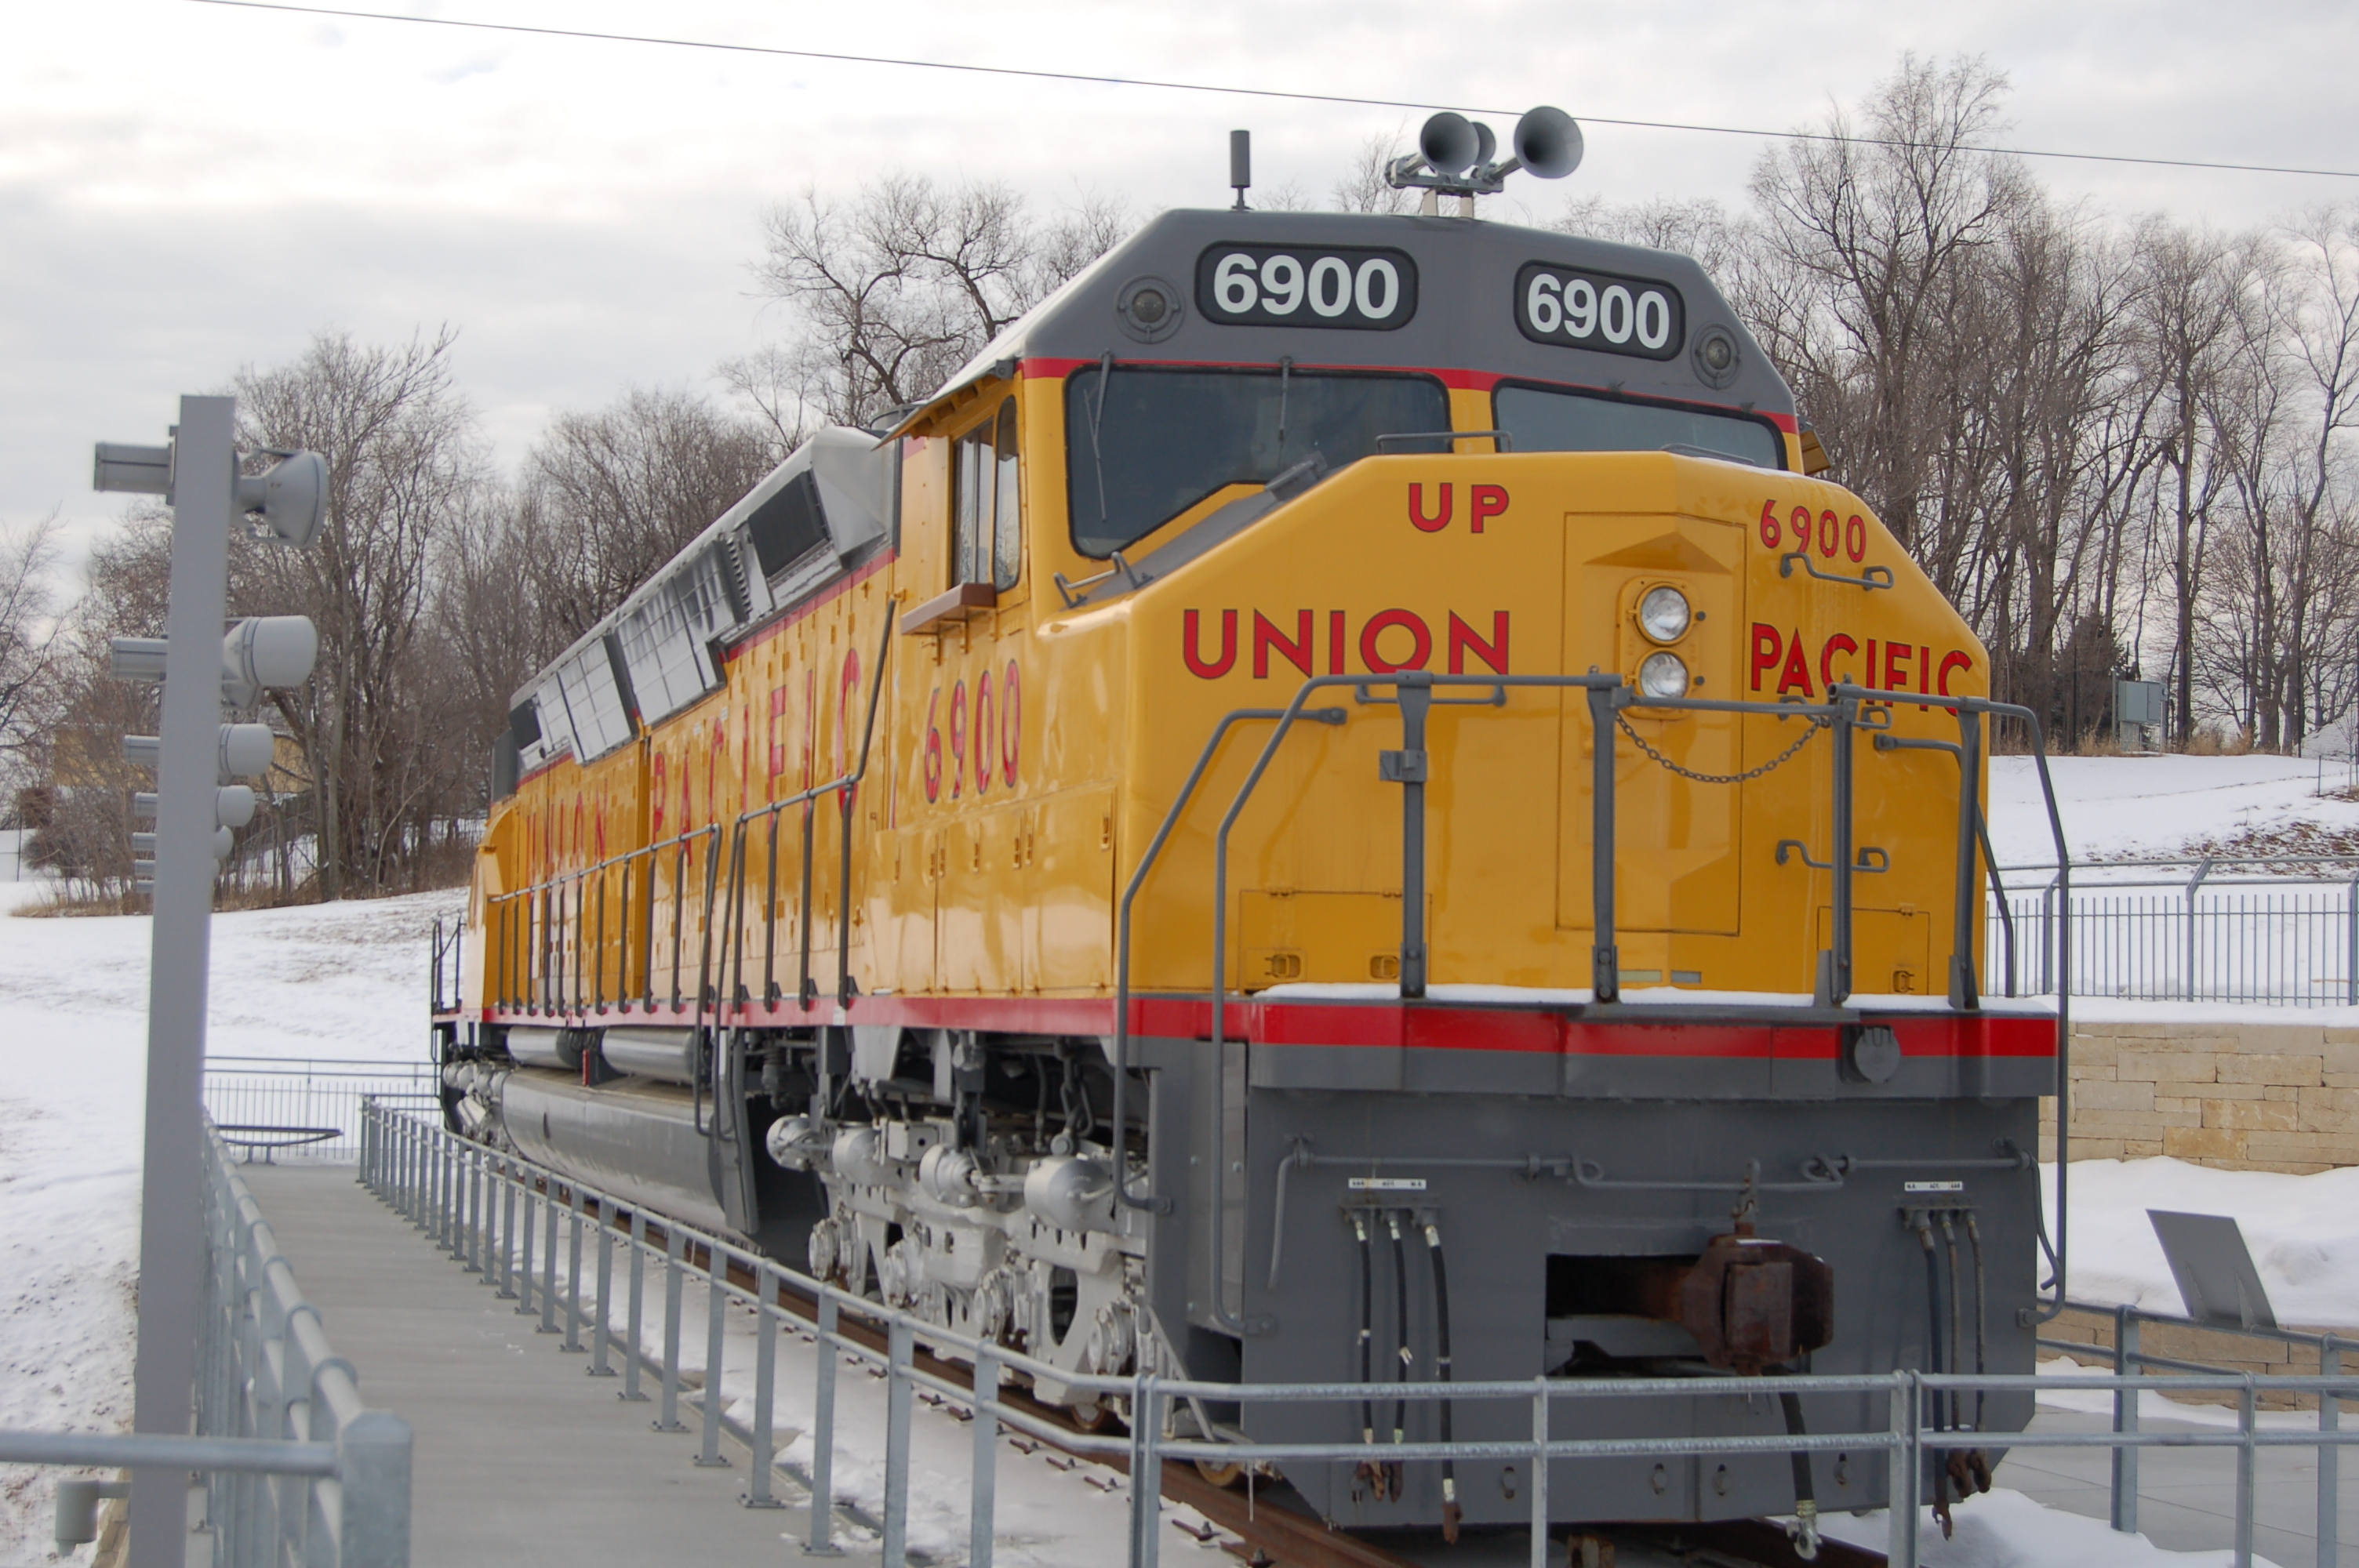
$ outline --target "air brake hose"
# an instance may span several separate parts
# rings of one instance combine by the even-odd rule
[[[1940,1268],[1930,1213],[1920,1215],[1918,1227],[1926,1269],[1929,1339],[1927,1352],[1927,1370],[1937,1375],[1945,1370],[1941,1328]],[[1934,1430],[1947,1430],[1942,1416],[1941,1391],[1936,1389],[1931,1399],[1931,1424]]]
[[[1447,1278],[1438,1225],[1430,1221],[1422,1227],[1432,1270],[1437,1337],[1437,1380],[1445,1385],[1451,1383],[1452,1373]],[[1454,1459],[1445,1453],[1442,1462],[1443,1531],[1446,1543],[1456,1544],[1462,1511],[1456,1496]],[[1446,1395],[1439,1403],[1439,1437],[1445,1446],[1452,1443],[1452,1405]]]
[[[1927,1303],[1929,1333],[1926,1369],[1937,1375],[1943,1370],[1940,1281],[1937,1251],[1929,1212],[1919,1211],[1917,1227],[1924,1257],[1928,1287]],[[1930,1454],[1934,1512],[1943,1520],[1945,1539],[1948,1533],[1947,1454],[1936,1449]],[[1942,1416],[1941,1391],[1936,1389],[1931,1397],[1931,1428],[1937,1432],[1946,1429]]]
[[[1986,1305],[1984,1256],[1976,1217],[1973,1210],[1965,1212],[1965,1225],[1973,1261],[1974,1280],[1975,1344],[1975,1370],[1978,1378],[1986,1374]],[[1975,1398],[1975,1430],[1984,1430],[1985,1391],[1978,1387]]]
[[[1359,1380],[1364,1390],[1371,1380],[1373,1299],[1371,1244],[1364,1216],[1353,1214],[1352,1223],[1358,1241],[1361,1313],[1358,1335]],[[1373,1444],[1375,1438],[1373,1402],[1364,1396],[1360,1402],[1364,1443]]]
[[[1413,1356],[1409,1346],[1408,1308],[1405,1248],[1397,1212],[1387,1214],[1394,1259],[1397,1288],[1397,1328],[1398,1376],[1402,1382],[1409,1382],[1413,1369]],[[1396,1400],[1391,1440],[1397,1444],[1405,1441],[1406,1397]]]
[[[1944,1209],[1941,1217],[1941,1228],[1947,1255],[1950,1306],[1950,1371],[1957,1371],[1964,1342],[1962,1287],[1956,1234],[1952,1212]],[[1960,1395],[1952,1390],[1949,1401],[1951,1423],[1953,1428],[1962,1424],[1959,1419]]]
[[[1815,1560],[1819,1550],[1818,1512],[1809,1454],[1799,1448],[1790,1454],[1798,1529],[1794,1540],[1795,1554],[1805,1561]],[[1808,1435],[1799,1395],[1780,1391],[1779,1398],[1788,1435],[1799,1438]]]

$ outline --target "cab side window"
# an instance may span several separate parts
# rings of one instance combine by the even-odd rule
[[[952,584],[988,584],[1003,593],[1016,586],[1021,570],[1020,493],[1015,401],[1011,397],[1001,403],[997,415],[956,439],[952,456],[953,491]]]

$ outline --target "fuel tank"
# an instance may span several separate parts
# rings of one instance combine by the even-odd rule
[[[687,1087],[636,1081],[611,1083],[592,1090],[557,1072],[521,1067],[507,1075],[501,1092],[501,1120],[520,1153],[631,1204],[670,1214],[709,1230],[731,1228],[712,1189],[708,1139],[698,1130],[696,1108]]]

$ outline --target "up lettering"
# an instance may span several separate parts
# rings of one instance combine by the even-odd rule
[[[1423,483],[1411,483],[1408,488],[1408,518],[1418,531],[1430,534],[1442,531],[1452,522],[1454,514],[1454,484],[1445,482],[1438,486],[1431,512],[1428,510]],[[1508,511],[1511,498],[1506,487],[1494,484],[1475,484],[1469,487],[1469,532],[1482,535],[1488,522]]]

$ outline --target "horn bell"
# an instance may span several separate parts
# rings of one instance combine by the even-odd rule
[[[1584,151],[1582,135],[1575,120],[1561,110],[1545,105],[1531,109],[1520,117],[1514,134],[1513,148],[1525,168],[1542,178],[1559,178],[1570,174],[1579,166]]]
[[[1477,127],[1464,116],[1445,110],[1430,116],[1420,130],[1419,140],[1419,154],[1434,172],[1447,176],[1461,173],[1476,163],[1481,148]]]

